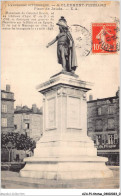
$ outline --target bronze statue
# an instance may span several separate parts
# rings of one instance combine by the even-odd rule
[[[75,50],[74,41],[70,32],[69,31],[67,24],[67,23],[64,17],[62,16],[59,20],[57,24],[59,27],[60,32],[53,41],[52,41],[46,46],[47,48],[53,44],[57,41],[58,41],[57,44],[57,51],[58,63],[61,64],[62,64],[63,70],[69,72],[74,72],[76,70],[77,64]]]

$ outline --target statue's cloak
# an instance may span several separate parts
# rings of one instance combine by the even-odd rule
[[[75,49],[75,45],[73,42],[71,49],[70,47],[69,56],[69,65],[73,71],[74,70],[75,70],[77,66],[77,61]]]

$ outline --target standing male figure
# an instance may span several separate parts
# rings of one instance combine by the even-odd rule
[[[68,29],[67,23],[64,17],[62,16],[59,20],[57,24],[59,27],[60,32],[56,37],[54,40],[49,43],[48,42],[47,48],[53,44],[57,41],[58,41],[57,44],[57,51],[58,63],[61,64],[62,64],[63,70],[69,72],[74,72],[76,70],[77,64],[76,55],[75,50],[74,41],[71,34],[70,33]]]

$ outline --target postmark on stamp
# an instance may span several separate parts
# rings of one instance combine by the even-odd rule
[[[92,53],[116,53],[119,49],[118,43],[117,40],[118,40],[117,33],[117,27],[116,23],[93,23],[92,26]]]

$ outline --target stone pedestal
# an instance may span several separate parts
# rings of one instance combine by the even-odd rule
[[[97,150],[94,146],[93,142],[87,135],[87,110],[86,93],[89,89],[89,84],[85,82],[80,80],[77,75],[63,72],[57,74],[50,78],[50,80],[44,83],[39,86],[39,92],[44,95],[43,104],[43,137],[38,142],[35,150],[34,151],[34,156],[29,158],[25,158],[24,160],[26,163],[25,167],[20,171],[20,175],[23,177],[41,178],[48,179],[75,179],[98,178],[106,178],[112,176],[112,172],[106,167],[105,162],[108,161],[107,158],[97,156]]]

